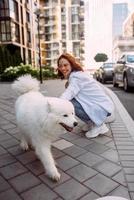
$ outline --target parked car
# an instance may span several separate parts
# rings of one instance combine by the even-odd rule
[[[101,81],[99,82],[106,83],[108,81],[113,81],[113,64],[115,63],[105,63],[97,70],[96,70],[95,74],[96,80]]]
[[[131,87],[134,87],[134,52],[132,53],[126,53],[121,56],[121,57],[114,66],[113,77],[113,85],[114,87],[118,87],[119,85],[123,85],[123,87],[125,91],[129,91]]]

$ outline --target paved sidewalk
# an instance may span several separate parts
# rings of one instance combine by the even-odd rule
[[[116,103],[116,119],[114,123],[108,124],[110,129],[109,134],[92,139],[85,138],[83,133],[68,133],[63,135],[58,141],[54,143],[52,149],[58,168],[61,173],[61,179],[57,184],[48,179],[45,175],[43,167],[41,163],[37,158],[33,151],[23,152],[19,147],[19,138],[18,129],[16,125],[14,110],[14,105],[16,97],[12,90],[10,84],[1,83],[0,86],[0,200],[18,200],[22,199],[27,200],[79,200],[77,199],[86,200],[94,200],[100,197],[109,195],[116,196],[120,196],[128,199],[129,200],[134,200],[134,134],[133,123],[128,114],[115,95],[110,92],[113,99]],[[51,81],[46,81],[41,87],[45,96],[59,96],[64,89],[64,83],[59,80],[53,80]],[[43,91],[47,89],[47,93]]]

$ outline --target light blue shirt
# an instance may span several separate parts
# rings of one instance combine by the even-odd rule
[[[114,105],[109,96],[107,96],[103,89],[98,82],[94,79],[88,74],[85,72],[80,71],[76,72],[72,72],[70,75],[69,80],[68,79],[69,84],[65,91],[64,92],[61,96],[61,98],[65,99],[70,100],[74,98],[81,104],[84,110],[92,121],[97,125],[101,125],[105,119],[108,113],[112,113],[114,109]]]

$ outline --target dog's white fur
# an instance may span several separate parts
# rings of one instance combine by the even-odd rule
[[[47,175],[54,180],[58,181],[60,179],[60,175],[56,168],[54,160],[51,151],[51,144],[53,140],[57,139],[60,134],[64,133],[65,128],[59,123],[62,123],[67,126],[71,128],[77,125],[77,121],[76,121],[74,112],[74,108],[71,102],[59,98],[51,97],[44,97],[39,91],[39,82],[33,78],[29,75],[26,75],[19,78],[12,84],[12,88],[21,95],[17,99],[15,107],[17,123],[21,133],[20,145],[24,150],[28,150],[28,144],[31,144],[34,148],[37,155],[43,163]]]

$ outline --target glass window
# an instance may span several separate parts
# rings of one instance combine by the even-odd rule
[[[0,40],[3,41],[10,41],[11,39],[11,32],[10,21],[6,20],[4,21],[0,21]]]
[[[9,16],[9,7],[8,0],[0,0],[0,16],[2,17]]]

